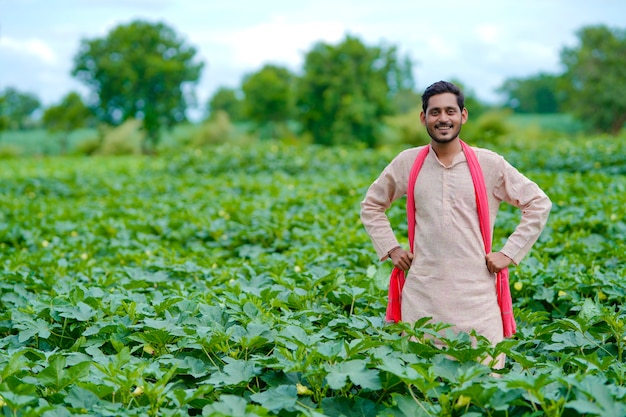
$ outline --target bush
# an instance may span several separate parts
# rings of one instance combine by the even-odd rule
[[[140,155],[142,152],[141,146],[143,138],[142,125],[141,121],[133,119],[129,119],[120,126],[104,130],[104,135],[100,149],[94,153],[101,155]]]
[[[77,155],[90,156],[96,154],[100,148],[102,144],[102,140],[96,137],[90,138],[82,140],[75,145],[72,154]]]
[[[421,108],[416,108],[407,113],[387,117],[385,121],[388,128],[385,137],[384,142],[388,144],[404,144],[414,146],[426,145],[431,141],[425,127],[421,124],[420,117]]]
[[[500,140],[510,134],[513,129],[508,120],[512,112],[508,109],[504,110],[497,109],[487,111],[475,120],[469,119],[462,129],[461,138],[467,138],[471,143],[482,144],[498,144]]]
[[[191,138],[191,145],[194,147],[202,147],[212,145],[216,145],[225,143],[232,139],[235,134],[235,130],[227,113],[220,110],[210,119],[204,122],[194,134]]]
[[[215,115],[198,127],[187,141],[191,147],[198,148],[209,146],[213,146],[227,143],[239,146],[245,146],[253,142],[256,138],[256,136],[245,132],[241,126],[236,126],[232,124],[227,113],[223,111],[217,111]]]

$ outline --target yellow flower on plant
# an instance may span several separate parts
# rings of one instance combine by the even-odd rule
[[[519,281],[518,281],[514,283],[514,289],[517,291],[521,291],[523,288],[523,283]]]
[[[469,396],[461,395],[460,395],[457,400],[456,404],[455,405],[456,408],[460,408],[465,407],[470,403],[471,399]]]
[[[606,300],[608,298],[606,294],[605,295],[602,291],[598,291],[597,295],[599,300],[602,301]]]
[[[133,390],[132,395],[135,396],[139,396],[143,394],[144,392],[144,387],[142,386],[138,386]]]
[[[307,387],[299,383],[297,383],[296,386],[298,395],[305,395],[309,396],[313,394],[313,392]]]
[[[563,297],[567,295],[567,293],[565,291],[561,290],[559,290],[558,295],[558,297]]]

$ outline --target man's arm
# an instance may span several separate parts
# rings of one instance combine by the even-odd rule
[[[361,204],[360,217],[380,260],[384,260],[390,257],[389,253],[392,249],[399,248],[394,253],[393,259],[405,251],[401,249],[386,213],[392,202],[406,194],[408,175],[412,163],[417,152],[413,150],[408,150],[399,155],[387,166],[376,180],[370,186]]]
[[[512,234],[508,238],[500,253],[511,259],[513,263],[518,264],[531,248],[540,235],[547,221],[552,205],[551,201],[538,185],[523,175],[502,158],[502,168],[500,180],[494,191],[496,197],[516,207],[520,208],[521,212],[520,222]],[[504,258],[490,256],[487,260],[488,267],[491,260],[491,268],[496,269],[506,262]]]

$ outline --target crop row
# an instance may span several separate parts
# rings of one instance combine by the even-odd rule
[[[473,347],[469,335],[445,333],[445,324],[388,325],[383,320],[389,265],[378,262],[358,218],[359,203],[367,187],[395,152],[262,143],[246,149],[224,147],[166,158],[57,159],[9,161],[0,168],[0,247],[2,254],[0,289],[0,402],[6,415],[51,416],[95,415],[104,416],[373,416],[586,415],[619,416],[626,414],[624,298],[626,222],[623,212],[626,178],[617,170],[560,169],[531,161],[557,160],[563,144],[521,154],[513,148],[501,152],[543,187],[555,203],[548,226],[530,255],[510,273],[519,334],[493,348],[482,338]],[[517,223],[516,211],[502,206],[495,243],[501,242]],[[483,362],[501,352],[508,354],[507,366],[497,374]],[[389,210],[400,237],[406,233],[401,203]],[[445,350],[437,350],[428,339],[444,331]],[[598,149],[613,146],[598,138]],[[599,158],[593,164],[611,161]]]

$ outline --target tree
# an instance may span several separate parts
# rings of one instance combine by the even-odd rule
[[[61,132],[61,152],[66,154],[68,146],[68,134],[72,131],[79,128],[85,127],[93,116],[90,110],[84,103],[80,95],[75,92],[71,92],[64,97],[58,105],[51,106],[45,110],[42,120],[44,125],[50,133]]]
[[[460,88],[463,93],[465,101],[465,106],[469,113],[470,117],[468,123],[472,123],[489,110],[489,106],[480,101],[480,100],[476,95],[474,91],[470,88],[465,86],[465,84],[459,80],[455,79],[451,79],[450,82],[451,82]]]
[[[242,88],[244,95],[244,114],[246,118],[254,122],[261,127],[269,125],[273,135],[275,125],[284,123],[293,116],[293,89],[294,75],[286,68],[269,64],[257,72],[245,76],[242,84]]]
[[[392,101],[395,95],[412,87],[411,64],[408,59],[399,64],[396,47],[368,47],[355,37],[347,36],[342,42],[335,46],[324,43],[318,43],[305,55],[304,72],[298,83],[297,93],[298,119],[306,132],[310,133],[316,143],[330,145],[338,143],[362,142],[371,147],[376,145],[384,116],[393,113],[394,108]]]
[[[29,93],[21,92],[16,89],[11,87],[7,87],[2,94],[2,105],[0,108],[0,118],[3,118],[7,128],[14,129],[26,129],[32,122],[32,114],[42,106],[36,95]]]
[[[243,120],[243,100],[239,97],[240,93],[234,89],[225,87],[221,87],[213,94],[208,103],[208,110],[210,118],[213,119],[221,111],[225,112],[229,117],[230,120],[234,122]]]
[[[592,126],[599,131],[617,134],[626,122],[626,61],[626,30],[612,30],[604,26],[587,26],[577,32],[580,43],[577,47],[564,48],[561,53],[561,59],[566,69],[563,76],[566,93],[566,108],[579,118],[586,121]]]
[[[398,65],[394,65],[391,72],[388,77],[388,82],[390,89],[390,96],[392,104],[392,112],[396,114],[406,114],[417,108],[421,108],[421,94],[415,90],[415,82],[413,76],[413,63],[409,57],[405,56],[403,60]]]
[[[173,29],[162,23],[154,24],[139,20],[126,25],[121,25],[115,28],[104,38],[82,40],[79,52],[76,56],[72,74],[87,85],[91,89],[95,99],[93,107],[97,118],[109,124],[119,125],[126,120],[134,118],[142,121],[146,136],[144,143],[144,151],[154,150],[159,141],[161,129],[185,121],[187,107],[193,99],[193,87],[198,81],[204,63],[195,61],[196,49],[186,44]]]
[[[526,78],[511,78],[506,80],[497,90],[505,96],[507,107],[511,107],[515,113],[556,113],[560,111],[559,76],[541,73],[538,75]]]

